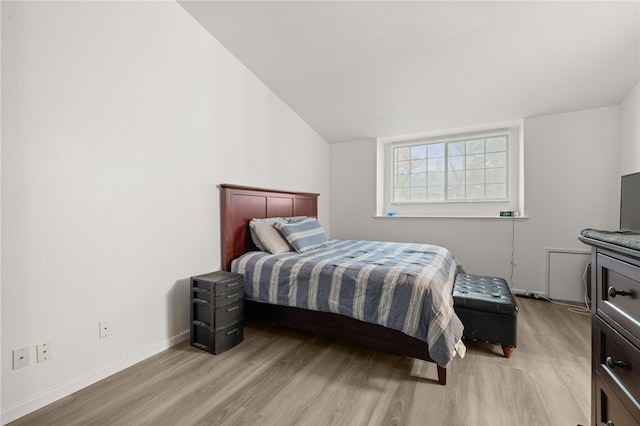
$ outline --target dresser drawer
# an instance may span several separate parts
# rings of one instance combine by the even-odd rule
[[[200,294],[204,294],[209,293],[216,296],[231,292],[236,292],[239,290],[244,290],[244,279],[242,275],[234,273],[221,271],[214,272],[197,276],[191,278],[192,290]]]
[[[216,354],[223,352],[240,343],[243,339],[243,319],[224,328],[215,330],[215,339],[213,353]]]
[[[216,281],[214,289],[215,295],[217,296],[229,293],[238,292],[238,291],[243,292],[244,290],[244,283],[243,276],[239,274],[227,273],[230,276],[222,280]]]
[[[237,302],[243,299],[244,295],[243,288],[227,293],[225,293],[215,296],[215,304],[216,308],[223,307]]]
[[[244,300],[241,299],[236,302],[222,307],[216,308],[215,313],[215,328],[219,328],[228,326],[237,322],[244,317]]]
[[[640,350],[633,345],[620,334],[599,318],[596,318],[593,331],[594,355],[594,362],[596,371],[608,382],[615,388],[619,382],[623,388],[623,392],[632,399],[635,404],[639,406],[638,400],[640,400]]]
[[[602,379],[598,374],[594,374],[593,388],[594,394],[593,402],[594,406],[593,417],[592,421],[593,425],[620,426],[640,426],[638,409],[634,414],[627,409],[622,401],[614,394],[612,390]]]
[[[639,344],[638,336],[640,336],[640,266],[610,257],[598,252],[596,259],[597,284],[596,307],[598,314],[607,316],[614,321],[611,325],[634,343]]]

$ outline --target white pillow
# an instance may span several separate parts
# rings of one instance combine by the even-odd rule
[[[256,234],[266,250],[267,251],[273,254],[282,253],[292,251],[292,248],[282,235],[271,224],[263,222],[255,222],[253,228]]]
[[[273,225],[280,221],[284,221],[284,218],[280,217],[272,217],[270,218],[264,218],[260,219],[256,218],[252,219],[249,223],[250,233],[252,240],[256,246],[260,251],[268,251],[258,236],[255,230],[256,223],[264,223],[269,225]]]
[[[260,218],[256,218],[252,219],[249,223],[249,227],[251,238],[257,248],[261,251],[269,251],[264,245],[258,236],[255,231],[255,223],[263,223],[268,224],[273,226],[277,223],[295,223],[303,220],[307,218],[306,216],[295,216],[293,217],[280,217]]]

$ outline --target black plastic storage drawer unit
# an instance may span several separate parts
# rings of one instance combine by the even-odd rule
[[[244,305],[243,301],[244,281],[242,275],[223,271],[217,271],[212,273],[191,277],[191,330],[190,341],[191,345],[215,354],[220,353],[240,343],[243,339]]]

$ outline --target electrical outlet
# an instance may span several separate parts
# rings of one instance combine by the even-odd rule
[[[49,342],[46,342],[36,345],[37,362],[40,363],[45,361],[51,359],[52,355],[51,347],[51,343]]]
[[[103,321],[99,323],[99,338],[103,338],[107,337],[111,335],[111,322],[109,321]]]
[[[25,347],[18,349],[14,349],[12,353],[13,355],[13,369],[15,370],[29,365],[29,347]]]

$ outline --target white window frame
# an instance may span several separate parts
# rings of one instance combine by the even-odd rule
[[[377,208],[376,215],[381,216],[418,217],[500,217],[500,211],[511,211],[520,216],[524,216],[524,156],[523,121],[518,121],[495,124],[486,126],[420,134],[402,137],[378,139]],[[409,202],[392,203],[393,179],[393,147],[401,145],[424,144],[482,137],[500,133],[509,135],[508,152],[508,200],[453,200]]]

